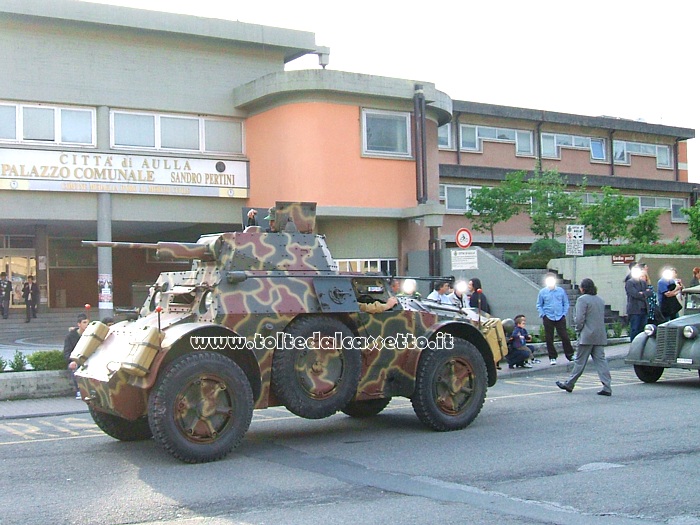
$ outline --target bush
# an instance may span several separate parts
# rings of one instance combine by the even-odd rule
[[[528,252],[521,255],[514,260],[513,267],[519,269],[546,269],[549,261],[554,257],[547,254],[542,255],[540,254],[533,254]]]
[[[13,359],[9,363],[10,369],[15,372],[20,372],[26,370],[27,363],[27,359],[22,352],[16,349]]]
[[[7,367],[8,362],[4,359],[1,356],[0,358],[0,372],[4,372],[5,368]]]
[[[604,255],[613,255],[636,254],[640,253],[647,254],[678,255],[700,255],[700,245],[694,241],[681,241],[675,238],[672,242],[666,243],[656,243],[652,244],[642,243],[633,243],[621,245],[606,246],[591,250],[585,250],[585,256]]]
[[[50,351],[38,351],[31,354],[27,358],[29,363],[36,370],[62,370],[66,369],[66,363],[62,351],[56,350]]]
[[[534,255],[550,255],[550,258],[557,258],[565,256],[566,250],[566,246],[562,243],[554,239],[543,238],[536,241],[530,246],[530,253]]]

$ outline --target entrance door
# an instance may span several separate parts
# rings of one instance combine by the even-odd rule
[[[12,283],[13,292],[10,301],[10,307],[18,308],[23,307],[22,288],[29,275],[36,276],[36,262],[34,256],[14,255],[4,255],[0,251],[0,266],[7,274],[8,278]]]

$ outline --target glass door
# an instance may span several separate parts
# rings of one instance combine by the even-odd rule
[[[22,295],[23,286],[30,274],[36,278],[36,262],[34,256],[10,255],[2,255],[0,252],[0,264],[2,271],[6,271],[8,279],[12,282],[12,292],[10,302],[10,307],[19,308],[24,306]]]

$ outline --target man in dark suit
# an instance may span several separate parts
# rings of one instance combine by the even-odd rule
[[[36,309],[39,302],[39,287],[34,281],[33,276],[28,276],[27,281],[24,285],[22,294],[25,301],[26,309],[26,323],[30,322],[32,318],[36,318]]]
[[[3,319],[8,319],[9,313],[9,308],[10,300],[12,292],[12,284],[7,278],[6,272],[2,272],[0,275],[0,313]]]

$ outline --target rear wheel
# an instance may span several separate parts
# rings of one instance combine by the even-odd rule
[[[634,365],[634,369],[637,376],[640,380],[646,383],[653,383],[657,381],[662,375],[664,371],[664,368],[645,365]]]
[[[89,412],[97,426],[104,432],[110,436],[121,441],[138,441],[150,439],[153,436],[147,418],[143,417],[133,421],[129,420],[97,410],[89,406]]]
[[[453,348],[431,349],[426,348],[421,356],[417,373],[415,391],[411,399],[415,413],[424,424],[437,431],[451,431],[465,428],[476,418],[484,403],[487,387],[487,377],[486,366],[480,353],[472,344],[461,338],[453,337]]]
[[[374,416],[378,414],[388,405],[392,398],[382,398],[380,399],[375,399],[360,401],[352,401],[342,408],[342,412],[349,416],[356,418],[366,418]]]
[[[249,381],[238,365],[226,356],[210,352],[186,354],[172,363],[159,378],[149,398],[149,421],[155,440],[174,457],[189,463],[198,463],[218,460],[226,456],[231,450],[239,445],[251,422],[253,407],[253,396]]]
[[[334,318],[322,316],[298,318],[285,331],[295,341],[304,341],[304,345],[293,344],[276,350],[273,357],[272,387],[276,396],[285,407],[296,415],[310,419],[318,419],[328,417],[345,407],[356,394],[361,372],[361,353],[359,349],[347,348],[338,343],[336,334],[345,339],[351,339],[353,334],[346,325]]]

